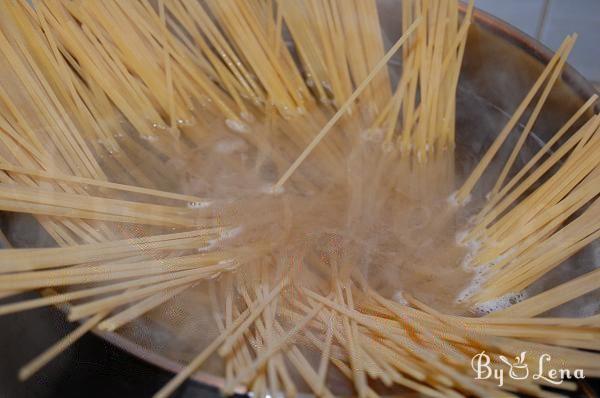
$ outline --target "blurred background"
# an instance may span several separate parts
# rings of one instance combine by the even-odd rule
[[[579,37],[569,61],[578,71],[595,84],[596,88],[600,91],[600,0],[475,0],[475,6],[506,21],[554,50],[558,48],[566,35],[573,33],[578,33]]]

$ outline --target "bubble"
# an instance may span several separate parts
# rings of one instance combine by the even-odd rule
[[[417,160],[420,164],[421,163],[424,161],[425,157],[422,150],[419,149],[416,154]]]
[[[220,270],[219,272],[214,273],[209,275],[207,278],[207,279],[212,280],[217,279],[221,274]]]
[[[212,239],[207,242],[205,246],[200,247],[196,249],[198,251],[196,252],[202,253],[207,252],[214,248],[215,247],[217,243],[217,239]]]
[[[405,299],[402,291],[398,291],[396,292],[395,292],[392,298],[394,301],[402,305],[408,305],[408,301]]]
[[[220,260],[217,264],[219,265],[226,266],[225,269],[226,270],[231,270],[236,268],[237,264],[237,262],[233,259],[222,259],[224,260]]]
[[[209,97],[205,95],[202,95],[199,99],[200,105],[201,107],[206,108],[212,103],[212,99]]]
[[[245,141],[241,139],[234,139],[230,140],[222,140],[218,142],[215,146],[215,150],[219,153],[226,154],[231,154],[237,152],[241,152],[246,151],[248,147]]]
[[[201,201],[189,202],[187,203],[187,207],[191,209],[197,209],[210,207],[213,203],[214,202],[207,200],[203,200],[205,201]]]
[[[473,240],[467,241],[465,246],[468,248],[471,253],[475,253],[478,252],[482,245],[480,241],[476,239],[471,239]]]
[[[166,130],[167,128],[166,124],[158,123],[154,122],[156,123],[152,123],[152,127],[155,129],[162,130]]]
[[[240,117],[241,115],[241,118],[250,123],[254,122],[256,120],[253,114],[249,112],[241,112]]]
[[[142,134],[140,134],[140,138],[147,141],[152,142],[154,142],[158,141],[158,136],[154,135]]]
[[[458,192],[454,192],[448,197],[447,201],[450,205],[454,207],[458,207],[459,205],[458,199],[457,196]]]
[[[374,128],[370,129],[367,129],[360,133],[360,137],[365,141],[374,142],[379,143],[377,142],[382,142],[385,134],[384,130],[379,128]]]
[[[249,129],[247,125],[242,122],[238,120],[230,119],[226,119],[225,123],[226,123],[227,127],[235,132],[244,134],[248,133]]]
[[[468,234],[468,231],[460,231],[456,233],[455,237],[455,241],[457,245],[464,246],[466,242],[465,241],[466,238]]]
[[[334,100],[329,98],[326,96],[321,96],[319,99],[320,102],[325,105],[334,105],[335,103],[335,101]]]
[[[244,227],[238,226],[240,227],[230,228],[232,229],[227,229],[221,232],[220,235],[222,239],[229,239],[233,238],[237,236],[242,232],[243,228]]]
[[[472,267],[473,258],[474,258],[472,253],[467,253],[464,257],[462,262],[461,264],[462,268],[466,270],[470,270]]]
[[[269,184],[269,185],[264,186],[261,190],[262,192],[270,194],[281,194],[285,191],[284,187],[280,186],[277,186]]]
[[[283,105],[280,110],[281,115],[285,118],[288,119],[289,119],[294,116],[295,116],[294,111],[287,105]]]
[[[196,125],[196,121],[193,117],[192,119],[177,119],[176,122],[179,125],[185,127],[191,127]]]
[[[467,224],[472,225],[477,225],[479,221],[479,217],[478,215],[474,215],[470,217],[469,217],[467,221]]]
[[[460,202],[459,203],[458,196],[458,191],[456,191],[448,197],[447,202],[454,207],[463,206],[467,204],[471,201],[471,195],[467,196],[464,201]]]

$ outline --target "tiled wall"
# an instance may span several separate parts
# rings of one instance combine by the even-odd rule
[[[584,76],[593,81],[600,82],[600,0],[475,0],[476,6],[507,21],[551,48],[556,49],[567,34],[578,33],[579,37],[576,45],[570,57],[570,63],[576,67]]]

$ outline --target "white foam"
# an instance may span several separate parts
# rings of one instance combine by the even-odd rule
[[[474,256],[473,253],[469,252],[467,252],[464,257],[462,261],[461,265],[463,269],[468,271],[472,270],[472,264]]]
[[[475,314],[479,316],[483,316],[491,313],[505,309],[519,302],[523,301],[527,297],[526,293],[522,292],[520,293],[510,293],[503,296],[499,298],[482,303],[480,303],[473,307],[472,310]]]
[[[455,238],[456,244],[463,247],[467,248],[467,252],[464,257],[462,264],[463,269],[470,270],[472,269],[472,262],[482,245],[481,241],[476,239],[466,240],[467,234],[468,236],[468,231],[461,231],[456,233]]]
[[[474,265],[478,268],[474,269],[486,269],[490,270],[510,256],[514,253],[515,249],[511,249],[503,253],[494,259],[485,264],[472,264],[475,257],[481,244],[479,241],[473,241],[473,242],[465,246],[470,248],[469,252],[465,256],[463,260],[462,265],[463,269],[469,271],[473,270]]]
[[[468,286],[461,291],[458,295],[456,301],[458,303],[463,303],[469,301],[475,294],[481,290],[481,286],[486,282],[488,278],[490,273],[491,267],[487,265],[483,265],[478,267],[473,270],[473,277],[471,281]],[[468,256],[467,255],[463,264],[465,267],[465,262]]]
[[[512,305],[524,300],[527,296],[525,292],[514,293],[513,292],[499,298],[476,304],[470,309],[476,315],[481,316],[510,307]],[[489,278],[493,269],[493,263],[482,265],[474,269],[474,274],[472,279],[468,286],[459,293],[456,300],[457,303],[464,303],[469,301],[480,291],[482,287]]]

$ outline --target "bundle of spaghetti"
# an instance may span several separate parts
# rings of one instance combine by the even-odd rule
[[[302,296],[286,294],[280,298],[294,300],[283,318],[295,326],[286,332],[270,314],[268,308],[277,291],[287,284],[283,278],[269,294],[262,293],[264,285],[273,286],[269,279],[263,280],[254,300],[243,287],[245,309],[239,311],[241,315],[227,328],[211,346],[197,356],[183,372],[155,396],[165,397],[215,350],[231,359],[231,380],[226,381],[226,393],[238,383],[254,380],[252,390],[256,393],[266,393],[264,382],[277,385],[279,360],[278,353],[286,353],[316,395],[331,396],[332,392],[321,384],[327,371],[327,361],[331,361],[344,374],[355,382],[357,391],[363,396],[377,396],[373,389],[365,384],[365,375],[388,386],[398,384],[431,396],[455,395],[457,391],[484,396],[507,396],[506,392],[500,393],[488,382],[478,383],[460,374],[471,366],[471,356],[482,351],[487,352],[500,367],[502,357],[516,357],[521,350],[544,353],[561,358],[560,364],[569,368],[580,366],[592,375],[598,375],[597,354],[585,353],[569,348],[560,348],[556,341],[566,336],[582,343],[595,341],[600,331],[599,326],[580,326],[586,319],[550,319],[537,321],[533,319],[497,318],[490,324],[486,320],[442,315],[411,297],[410,302],[415,308],[393,302],[370,290],[355,295],[352,291],[359,287],[337,286],[337,293],[332,293],[327,297],[312,290],[300,288]],[[555,396],[529,381],[508,380],[505,389],[537,396]],[[305,340],[328,359],[311,364],[296,348]],[[236,355],[246,356],[245,364],[235,361]],[[567,382],[558,387],[570,390],[575,386]],[[360,310],[354,308],[353,300],[360,300]],[[269,322],[273,323],[277,332],[269,331]],[[323,306],[329,308],[333,315],[321,310]],[[236,352],[233,348],[236,341],[241,345]],[[527,364],[534,366],[536,360],[529,359]],[[254,351],[254,359],[246,355]],[[247,340],[241,340],[243,334],[247,334]],[[548,325],[554,325],[553,331],[548,329]],[[324,338],[315,337],[323,332]]]
[[[353,82],[363,82],[384,54],[383,40],[380,33],[376,2],[372,1],[361,2],[353,1],[351,6],[342,1],[324,2],[313,1],[305,2],[297,2],[287,0],[279,2],[279,11],[287,25],[302,62],[309,84],[317,93],[321,102],[326,103],[330,100],[334,106],[340,107],[352,93]],[[382,107],[391,97],[389,77],[385,72],[373,78],[373,82],[362,97],[364,101],[372,106]]]
[[[455,65],[460,65],[462,57],[461,50],[470,22],[470,7],[459,30],[456,17],[458,13],[454,3],[435,3],[423,7],[417,6],[415,11],[411,12],[410,2],[405,2],[403,21],[406,29],[415,21],[441,15],[450,22],[446,26],[444,22],[430,24],[439,28],[433,33],[423,25],[408,39],[409,43],[403,47],[403,71],[392,97],[382,109],[370,127],[375,131],[381,130],[384,135],[384,147],[388,149],[398,147],[404,154],[416,153],[421,160],[426,151],[433,150],[437,140],[439,148],[445,150],[448,132],[440,123],[447,106],[452,106],[455,90],[451,89],[453,81],[458,79],[458,70]],[[432,116],[430,120],[419,118],[419,114],[424,107],[433,107],[422,111]],[[428,93],[435,92],[449,95],[442,100]],[[440,68],[428,69],[429,62],[440,63]],[[431,137],[418,133],[419,128],[422,132],[428,130]],[[429,122],[436,123],[436,128],[429,129]],[[442,30],[448,27],[449,32],[442,36]],[[453,146],[453,137],[448,145]],[[375,100],[370,104],[377,104]]]
[[[371,398],[401,387],[431,396],[507,396],[509,391],[550,397],[543,380],[507,380],[504,386],[470,377],[472,356],[484,350],[500,368],[523,351],[551,354],[554,364],[599,376],[598,354],[579,349],[598,350],[598,318],[531,318],[599,287],[591,274],[548,291],[560,294],[548,302],[544,292],[491,317],[477,318],[442,312],[470,275],[453,267],[465,254],[454,242],[456,209],[445,201],[454,188],[456,90],[474,2],[460,19],[458,1],[403,0],[401,36],[390,45],[384,41],[375,0],[292,1],[194,0],[119,2],[33,1],[0,2],[0,135],[0,210],[33,214],[60,247],[0,250],[0,296],[43,289],[44,296],[0,305],[0,315],[63,303],[69,319],[82,325],[21,369],[20,378],[26,379],[92,329],[115,331],[188,295],[210,297],[210,308],[195,304],[194,311],[210,313],[219,332],[157,396],[167,396],[213,357],[222,358],[225,394],[242,389],[261,395],[283,393],[292,397],[305,388],[325,398],[345,392]],[[476,298],[494,298],[525,287],[598,236],[598,194],[599,117],[592,118],[529,175],[523,178],[590,108],[596,98],[589,100],[518,175],[504,185],[516,158],[562,70],[575,39],[569,36],[481,163],[452,199],[463,204],[493,157],[543,86],[535,107],[481,214],[463,239],[480,244],[471,266],[495,261],[497,270]],[[433,308],[410,287],[427,285],[439,295]],[[436,279],[421,271],[428,264],[439,264]],[[399,77],[387,64],[394,58],[401,60]],[[399,296],[395,278],[405,281]],[[566,381],[558,388],[573,389],[575,384]],[[525,359],[533,367],[536,356]]]
[[[152,74],[148,67],[148,63],[140,63],[138,55],[131,52],[133,46],[138,52],[140,43],[154,48],[155,53],[146,54],[147,59],[161,59],[157,55],[159,42],[163,41],[157,30],[142,20],[154,18],[158,25],[157,15],[150,8],[137,5],[137,10],[132,9],[126,14],[128,18],[134,18],[136,29],[114,38],[114,44],[109,43],[106,36],[115,35],[118,30],[110,29],[108,25],[103,29],[100,23],[111,23],[104,17],[109,10],[95,8],[110,8],[110,15],[121,16],[118,7],[127,7],[119,4],[89,5],[77,5],[67,2],[52,4],[40,4],[35,10],[36,16],[24,5],[7,6],[18,21],[38,23],[44,30],[38,34],[48,40],[48,49],[40,62],[53,67],[42,69],[48,74],[47,78],[52,86],[61,87],[61,94],[65,95],[64,102],[68,103],[82,122],[85,131],[91,131],[106,135],[106,124],[121,117],[111,110],[116,103],[118,109],[139,132],[142,137],[152,134],[153,139],[157,139],[153,129],[147,129],[148,125],[139,120],[140,115],[145,115],[152,120],[152,126],[159,127],[166,125],[159,116],[167,109],[165,105],[154,109],[148,105],[158,102],[167,102],[158,98],[154,99],[146,95],[158,95],[163,91],[154,83],[162,77],[158,68]],[[165,185],[162,181],[154,183],[134,164],[127,162],[141,147],[136,145],[119,131],[119,135],[127,146],[135,145],[121,157],[118,149],[120,145],[109,135],[102,137],[97,141],[105,144],[126,171],[112,170],[110,175],[124,175],[131,174],[134,183],[138,181],[153,185]],[[124,102],[124,96],[120,96],[117,87],[133,92],[137,92],[142,103],[136,108],[131,106],[131,101]],[[71,73],[69,81],[70,93],[66,92],[60,82],[61,75],[49,73],[55,70],[69,73],[68,67],[77,71],[76,75]],[[41,39],[30,32],[25,32],[32,48]],[[173,145],[162,141],[155,147],[162,152]],[[240,127],[239,120],[232,118],[229,125]],[[98,147],[95,139],[90,141],[97,151],[103,151],[103,147]],[[189,85],[195,94],[203,91],[193,85]],[[151,171],[161,171],[160,165],[152,165]],[[259,56],[257,62],[263,62],[270,57]],[[203,12],[195,5],[195,16]],[[287,54],[287,46],[278,45],[282,50]],[[225,42],[235,42],[234,38],[224,38]],[[176,46],[175,51],[184,51],[183,46]],[[178,64],[174,61],[173,70],[177,73]],[[314,110],[311,114],[311,121],[317,118]],[[185,156],[178,147],[178,157]],[[375,56],[370,56],[368,61],[371,65]],[[126,78],[122,81],[110,81],[110,79]],[[220,109],[227,117],[230,112]],[[378,74],[372,78],[379,79],[382,74]],[[215,97],[214,101],[218,104],[222,102]],[[257,29],[250,21],[249,27]],[[125,41],[119,38],[124,36],[129,38]],[[178,103],[177,98],[168,101]],[[166,40],[177,41],[169,36]],[[81,80],[82,75],[85,79],[85,86]],[[146,84],[138,89],[135,85]],[[283,58],[289,63],[289,56]],[[98,31],[93,39],[94,31]],[[103,58],[106,62],[98,62]],[[370,8],[371,16],[373,4]],[[288,131],[287,127],[281,130]]]
[[[28,49],[24,38],[16,33],[17,22],[21,23],[23,18],[31,18],[31,14],[22,14],[18,17],[12,18],[17,6],[12,3],[4,5],[2,31],[0,39],[3,54],[6,61],[2,66],[3,76],[11,76],[3,87],[2,93],[2,157],[14,164],[35,167],[43,164],[45,168],[57,168],[66,173],[99,179],[105,179],[104,174],[69,114],[68,101],[61,101],[63,92],[53,91],[49,82],[43,78],[43,73],[56,76],[58,72],[52,65],[36,65],[32,58],[38,55],[38,50]],[[75,244],[79,239],[92,240],[108,232],[103,227],[76,220],[72,222],[41,216],[39,220],[57,242]],[[22,176],[15,176],[14,181],[31,186],[37,185],[35,181]],[[3,182],[13,182],[11,178],[4,174]],[[28,39],[34,39],[37,32],[31,31]],[[74,192],[71,188],[62,186],[57,188]]]
[[[64,52],[68,52],[68,66],[77,70],[79,75],[85,77],[86,86],[81,85],[78,77],[74,78],[78,96],[81,96],[87,108],[92,110],[95,125],[100,125],[94,130],[103,130],[107,122],[121,117],[97,108],[99,104],[105,104],[104,108],[109,111],[114,105],[106,100],[110,99],[138,131],[141,136],[155,140],[162,135],[156,133],[156,128],[160,129],[167,125],[163,119],[166,107],[164,103],[179,103],[179,99],[152,98],[164,92],[155,82],[164,76],[160,67],[172,66],[172,76],[178,76],[180,65],[191,57],[189,46],[178,45],[179,36],[186,38],[186,34],[175,36],[167,32],[168,37],[164,38],[160,37],[161,31],[158,16],[151,8],[140,5],[124,5],[110,2],[102,5],[72,4],[73,3],[40,4],[38,13],[46,28],[46,32],[52,32],[53,38]],[[220,33],[207,15],[208,11],[195,1],[182,4],[175,2],[165,7],[175,15],[181,16],[184,21],[176,26],[181,29],[181,25],[187,27],[185,33],[196,40],[199,47],[205,48],[203,54],[209,61],[198,60],[204,68],[210,62],[218,72],[208,72],[208,77],[215,79],[220,85],[229,89],[228,93],[234,99],[238,97],[232,85],[231,76],[227,77],[224,66],[234,67],[229,59],[236,49],[226,47],[239,41],[238,33],[227,29]],[[293,76],[296,72],[290,67],[291,60],[288,48],[279,35],[271,34],[277,42],[275,46],[277,54],[271,54],[270,48],[265,48],[266,54],[251,50],[245,50],[246,46],[239,46],[242,51],[251,51],[236,60],[235,67],[244,67],[242,61],[247,57],[249,65],[245,67],[259,77],[270,69],[262,63],[271,59],[278,74],[272,73],[268,76]],[[428,49],[420,58],[425,59],[442,54],[444,67],[454,71],[450,79],[437,78],[443,82],[457,80],[460,57],[453,54],[464,46],[469,19],[465,17],[465,22],[461,28],[462,35],[450,35],[450,40],[455,36],[463,38],[459,40],[451,40],[447,43],[432,44],[435,38],[428,37],[428,30],[419,29],[419,33],[425,36],[421,39],[416,39],[414,43],[425,43]],[[360,15],[358,26],[364,26],[360,32],[367,30],[372,33],[363,35],[363,39],[374,37],[363,51],[369,55],[364,59],[368,66],[374,65],[381,57],[381,44],[373,46],[373,42],[382,43],[376,29],[368,29],[368,26],[378,26],[377,16],[374,12],[374,5],[361,2],[354,6],[365,14],[356,11],[348,12],[352,9],[344,6],[344,13]],[[295,77],[293,82],[274,82],[269,89],[270,82],[265,79],[259,82],[269,91],[268,95],[280,97],[283,104],[277,109],[290,109],[303,108],[302,101],[311,100],[303,87],[303,82]],[[403,95],[404,88],[401,84],[397,89],[395,100],[388,102],[387,107],[397,109],[389,115],[387,146],[389,146],[396,123],[395,115],[403,108],[401,104],[407,97],[412,106],[418,106],[417,97],[424,96],[425,89],[417,89],[413,83],[420,79],[421,83],[436,79],[429,79],[429,72],[425,71],[417,73],[406,73],[410,78],[402,79],[413,86],[410,96]],[[203,86],[195,86],[197,76],[201,76],[205,70],[198,69],[192,72],[189,66],[181,65],[189,75],[182,74],[178,80],[189,81],[190,92],[183,96],[182,102],[187,97],[187,104],[193,108],[199,103],[205,107],[207,102],[203,97],[199,98],[198,95],[207,91]],[[222,106],[227,100],[218,98],[212,87],[207,93],[210,103],[215,103],[219,108],[217,112],[224,114],[228,125],[236,131],[246,130],[248,127],[227,107]],[[232,12],[224,12],[220,9],[226,7],[232,10],[239,10],[246,13],[238,18],[252,18],[252,9],[244,10],[245,4],[228,5],[223,2],[206,4],[215,17],[229,18]],[[223,20],[221,26],[242,29],[245,25],[254,31],[242,35],[246,39],[252,35],[259,35],[258,43],[263,43],[270,32],[262,32],[253,19],[244,24],[233,23]],[[130,18],[137,28],[128,28],[127,35],[107,24],[111,23],[106,17],[106,12],[117,17]],[[423,16],[416,12],[414,19],[427,18],[430,12],[437,16],[443,12],[448,12],[452,22],[456,22],[457,7],[452,1],[448,8],[433,6],[430,11],[427,6]],[[370,91],[376,83],[378,92],[377,101],[388,101],[382,91],[389,90],[385,73],[379,73],[370,77],[374,83],[365,88]],[[168,152],[168,156],[181,158],[188,148],[177,147],[176,154],[172,152],[170,140],[163,140],[158,144],[152,146],[162,153]],[[202,34],[217,41],[223,47],[223,51],[219,52],[224,58],[220,63],[215,54],[207,49]],[[323,20],[315,19],[326,24],[335,23],[339,30],[339,10],[316,10],[321,5],[315,4],[315,13],[336,14]],[[173,43],[172,48],[167,49],[173,57],[172,62],[161,65],[162,58],[157,55],[163,42]],[[144,60],[156,60],[157,64],[153,69],[146,61],[142,63],[138,54],[134,50],[138,52],[147,49],[154,52],[146,54]],[[303,94],[302,98],[296,98],[296,104],[291,104],[282,97],[284,87],[290,97],[297,97],[296,91]],[[141,100],[138,107],[135,101],[125,100],[126,94],[118,94],[125,89],[129,93],[140,93],[132,98]],[[356,65],[355,80],[365,75],[364,68],[353,62],[349,65]],[[332,44],[325,40],[323,44],[323,50],[319,48],[326,56],[330,55]],[[413,124],[414,110],[408,110],[404,106],[409,126]],[[343,142],[342,137],[337,137],[341,139],[329,140],[319,147],[319,151],[325,151],[330,142]],[[150,123],[145,123],[140,119],[140,115],[147,115],[155,129],[147,128]],[[178,130],[187,130],[182,128],[196,120],[182,118],[177,119],[184,122]],[[247,109],[240,109],[240,114],[245,115],[248,120],[255,119]],[[293,124],[304,136],[309,129],[298,128],[299,121],[295,120]],[[292,139],[304,147],[308,141],[300,140],[297,134]],[[281,12],[278,11],[277,19],[282,19],[286,8],[281,4]],[[313,115],[321,109],[311,109],[311,122],[318,118]],[[319,31],[334,30],[335,26],[319,27]],[[456,29],[457,23],[446,24],[449,31]],[[155,27],[142,21],[153,19],[157,22]],[[337,102],[341,103],[349,96],[348,92],[345,96],[338,96]],[[301,52],[302,40],[298,39],[295,47]],[[341,68],[329,68],[330,73],[338,73]],[[340,76],[332,76],[329,80],[334,81],[341,80]],[[123,40],[116,36],[118,32],[129,40]],[[107,76],[96,82],[93,76]],[[347,51],[354,59],[357,51]],[[286,66],[285,73],[279,70],[281,64]],[[241,70],[237,79],[248,74]],[[156,102],[164,104],[154,108],[150,107]],[[328,38],[329,42],[340,43],[334,38]],[[210,31],[197,32],[198,29],[210,29]],[[375,103],[367,97],[365,103]],[[252,79],[243,81],[249,86]],[[83,93],[90,90],[85,86],[92,88],[92,93]],[[198,134],[199,129],[193,128],[194,134]],[[282,128],[283,132],[288,132],[290,128]],[[265,13],[270,10],[254,10]],[[431,131],[443,130],[431,127]],[[118,8],[127,7],[127,12]],[[184,8],[189,12],[189,16],[184,13]],[[440,89],[432,89],[433,92],[440,92]],[[275,97],[268,101],[274,104]],[[378,112],[383,116],[389,112]],[[129,156],[118,156],[118,160]],[[443,51],[433,50],[445,47]],[[136,177],[143,173],[136,171]],[[348,21],[345,28],[350,30]],[[177,97],[177,89],[172,94]],[[360,43],[353,41],[345,41],[349,43]],[[404,129],[409,132],[413,127]],[[114,153],[115,144],[111,144]],[[429,84],[427,90],[434,86]],[[167,57],[167,61],[171,61],[171,57]],[[155,171],[161,167],[153,167]],[[175,105],[175,111],[180,108]],[[447,95],[451,99],[455,96]],[[406,137],[405,142],[411,140]],[[256,61],[249,58],[251,55]],[[419,51],[416,47],[415,54]],[[260,94],[258,98],[265,96]],[[349,86],[347,81],[344,85]]]
[[[488,196],[488,201],[476,217],[470,229],[460,237],[463,243],[473,248],[467,266],[484,270],[487,279],[472,300],[480,303],[521,292],[564,261],[599,237],[598,206],[600,160],[597,156],[600,128],[600,119],[598,115],[591,117],[560,146],[555,145],[594,103],[598,96],[591,97],[553,137],[513,178],[503,185],[515,159],[532,128],[553,85],[560,73],[566,54],[560,55],[560,51],[550,63],[515,115],[494,143],[465,184],[457,193],[457,198],[464,200],[512,129],[519,116],[543,84],[544,74],[550,77],[536,105],[494,187]],[[562,48],[567,52],[571,45],[568,38]],[[541,161],[554,145],[554,152]]]
[[[481,287],[475,286],[465,293],[465,298],[472,296],[470,301],[481,303],[517,295],[550,271],[598,237],[597,205],[593,203],[598,194],[598,160],[596,155],[600,120],[597,115],[588,120],[561,145],[556,145],[582,116],[597,101],[597,95],[590,98],[540,150],[510,180],[506,180],[518,155],[534,125],[564,65],[566,57],[573,45],[574,38],[568,37],[470,176],[451,199],[464,203],[468,202],[471,192],[533,99],[538,96],[537,101],[493,188],[487,196],[488,201],[474,218],[468,230],[459,236],[459,241],[472,249],[464,264],[484,275],[485,281]]]

